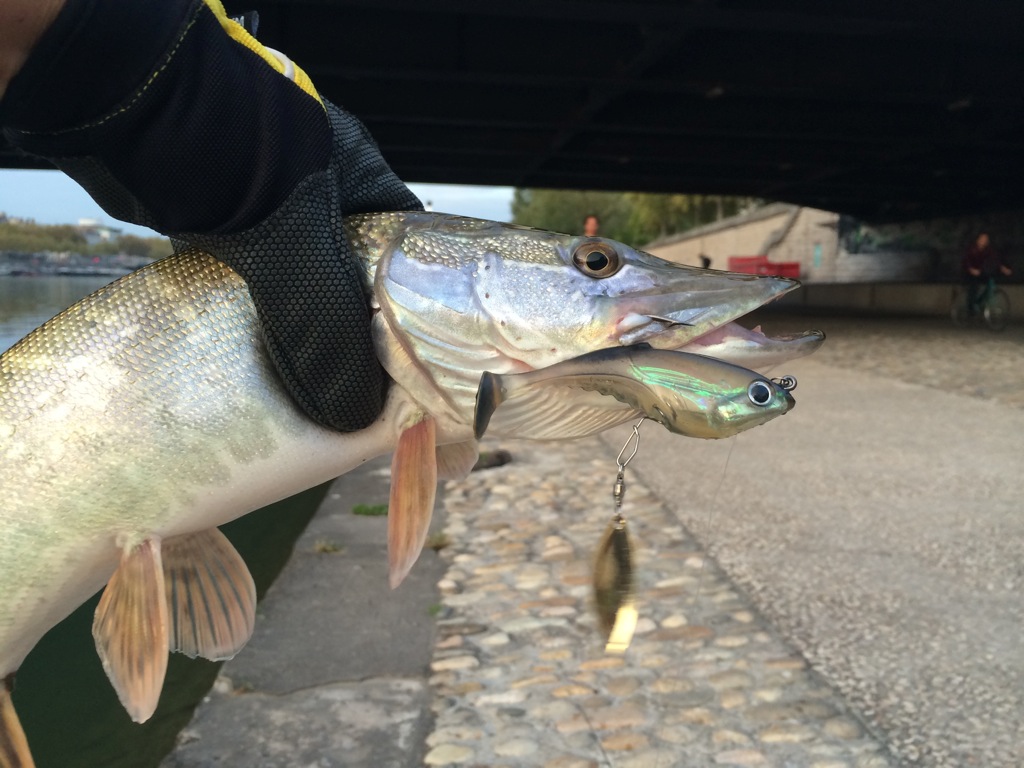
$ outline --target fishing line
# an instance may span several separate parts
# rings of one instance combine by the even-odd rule
[[[584,707],[579,702],[572,702],[590,729],[591,734],[595,741],[596,745],[602,756],[604,764],[609,768],[614,768],[614,764],[611,757],[606,751],[601,743],[600,738],[593,724]]]
[[[699,603],[704,588],[706,567],[707,561],[714,538],[714,528],[713,521],[715,509],[718,504],[721,492],[736,444],[736,435],[729,437],[729,449],[723,466],[721,475],[710,502],[707,520],[705,526],[706,530],[703,555],[698,579],[697,593],[694,603]],[[788,392],[792,392],[796,388],[798,383],[795,377],[788,375],[770,380]]]
[[[729,449],[715,490],[712,495],[705,527],[706,531],[700,570],[698,576],[698,583],[694,602],[699,605],[702,597],[705,583],[706,568],[714,535],[713,522],[714,514],[720,498],[720,493],[722,489],[736,444],[736,436],[728,437]]]

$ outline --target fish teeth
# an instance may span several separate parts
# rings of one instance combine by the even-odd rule
[[[631,312],[627,314],[619,321],[618,326],[619,330],[624,333],[646,325],[651,321],[649,316]]]

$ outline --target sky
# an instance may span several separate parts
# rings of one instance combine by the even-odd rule
[[[71,179],[58,171],[0,170],[0,211],[15,217],[35,219],[37,223],[50,224],[67,223],[76,224],[80,218],[97,219],[102,223],[121,228],[127,233],[148,236],[157,234],[145,228],[120,222],[107,214]],[[479,187],[455,185],[409,184],[410,188],[431,210],[491,220],[506,221],[511,217],[510,207],[514,189],[508,187]]]

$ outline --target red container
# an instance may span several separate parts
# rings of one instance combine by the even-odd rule
[[[767,255],[761,255],[757,256],[734,256],[728,258],[728,270],[730,271],[753,274],[760,274],[759,269],[769,264]]]
[[[741,273],[776,276],[791,278],[800,278],[800,262],[770,262],[765,254],[759,256],[737,256],[728,258],[728,270]]]
[[[766,271],[759,271],[758,274],[771,275],[795,279],[800,277],[800,262],[778,262],[776,263],[768,263]]]

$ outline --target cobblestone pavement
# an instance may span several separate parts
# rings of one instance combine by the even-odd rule
[[[640,551],[641,626],[632,648],[621,658],[603,654],[588,607],[589,558],[609,516],[613,458],[626,433],[617,430],[600,441],[547,445],[511,444],[516,463],[448,487],[450,571],[441,583],[445,607],[434,665],[436,723],[426,761],[431,765],[616,766],[812,765],[1019,766],[1024,758],[1024,653],[1019,639],[1024,613],[1020,590],[1024,543],[1019,476],[1024,397],[1024,332],[1018,327],[996,335],[982,329],[956,329],[937,319],[766,317],[766,328],[825,327],[830,341],[812,358],[777,371],[800,376],[795,414],[729,442],[684,440],[651,426],[626,499]]]
[[[991,332],[979,324],[958,328],[945,318],[836,317],[814,318],[763,313],[766,329],[820,327],[826,330],[827,342],[813,357],[814,361],[845,368],[874,373],[906,382],[1024,408],[1024,322],[1011,323],[1003,332]]]
[[[432,665],[436,727],[428,742],[427,765],[542,766],[546,768],[712,766],[889,766],[885,752],[843,702],[767,624],[701,552],[672,514],[642,483],[630,479],[623,508],[636,546],[640,619],[633,645],[623,657],[604,653],[589,606],[591,556],[611,514],[611,486],[615,476],[614,453],[596,439],[559,444],[555,452],[513,443],[514,463],[449,484],[445,492],[449,546],[442,556],[452,564],[440,583],[444,612]]]

